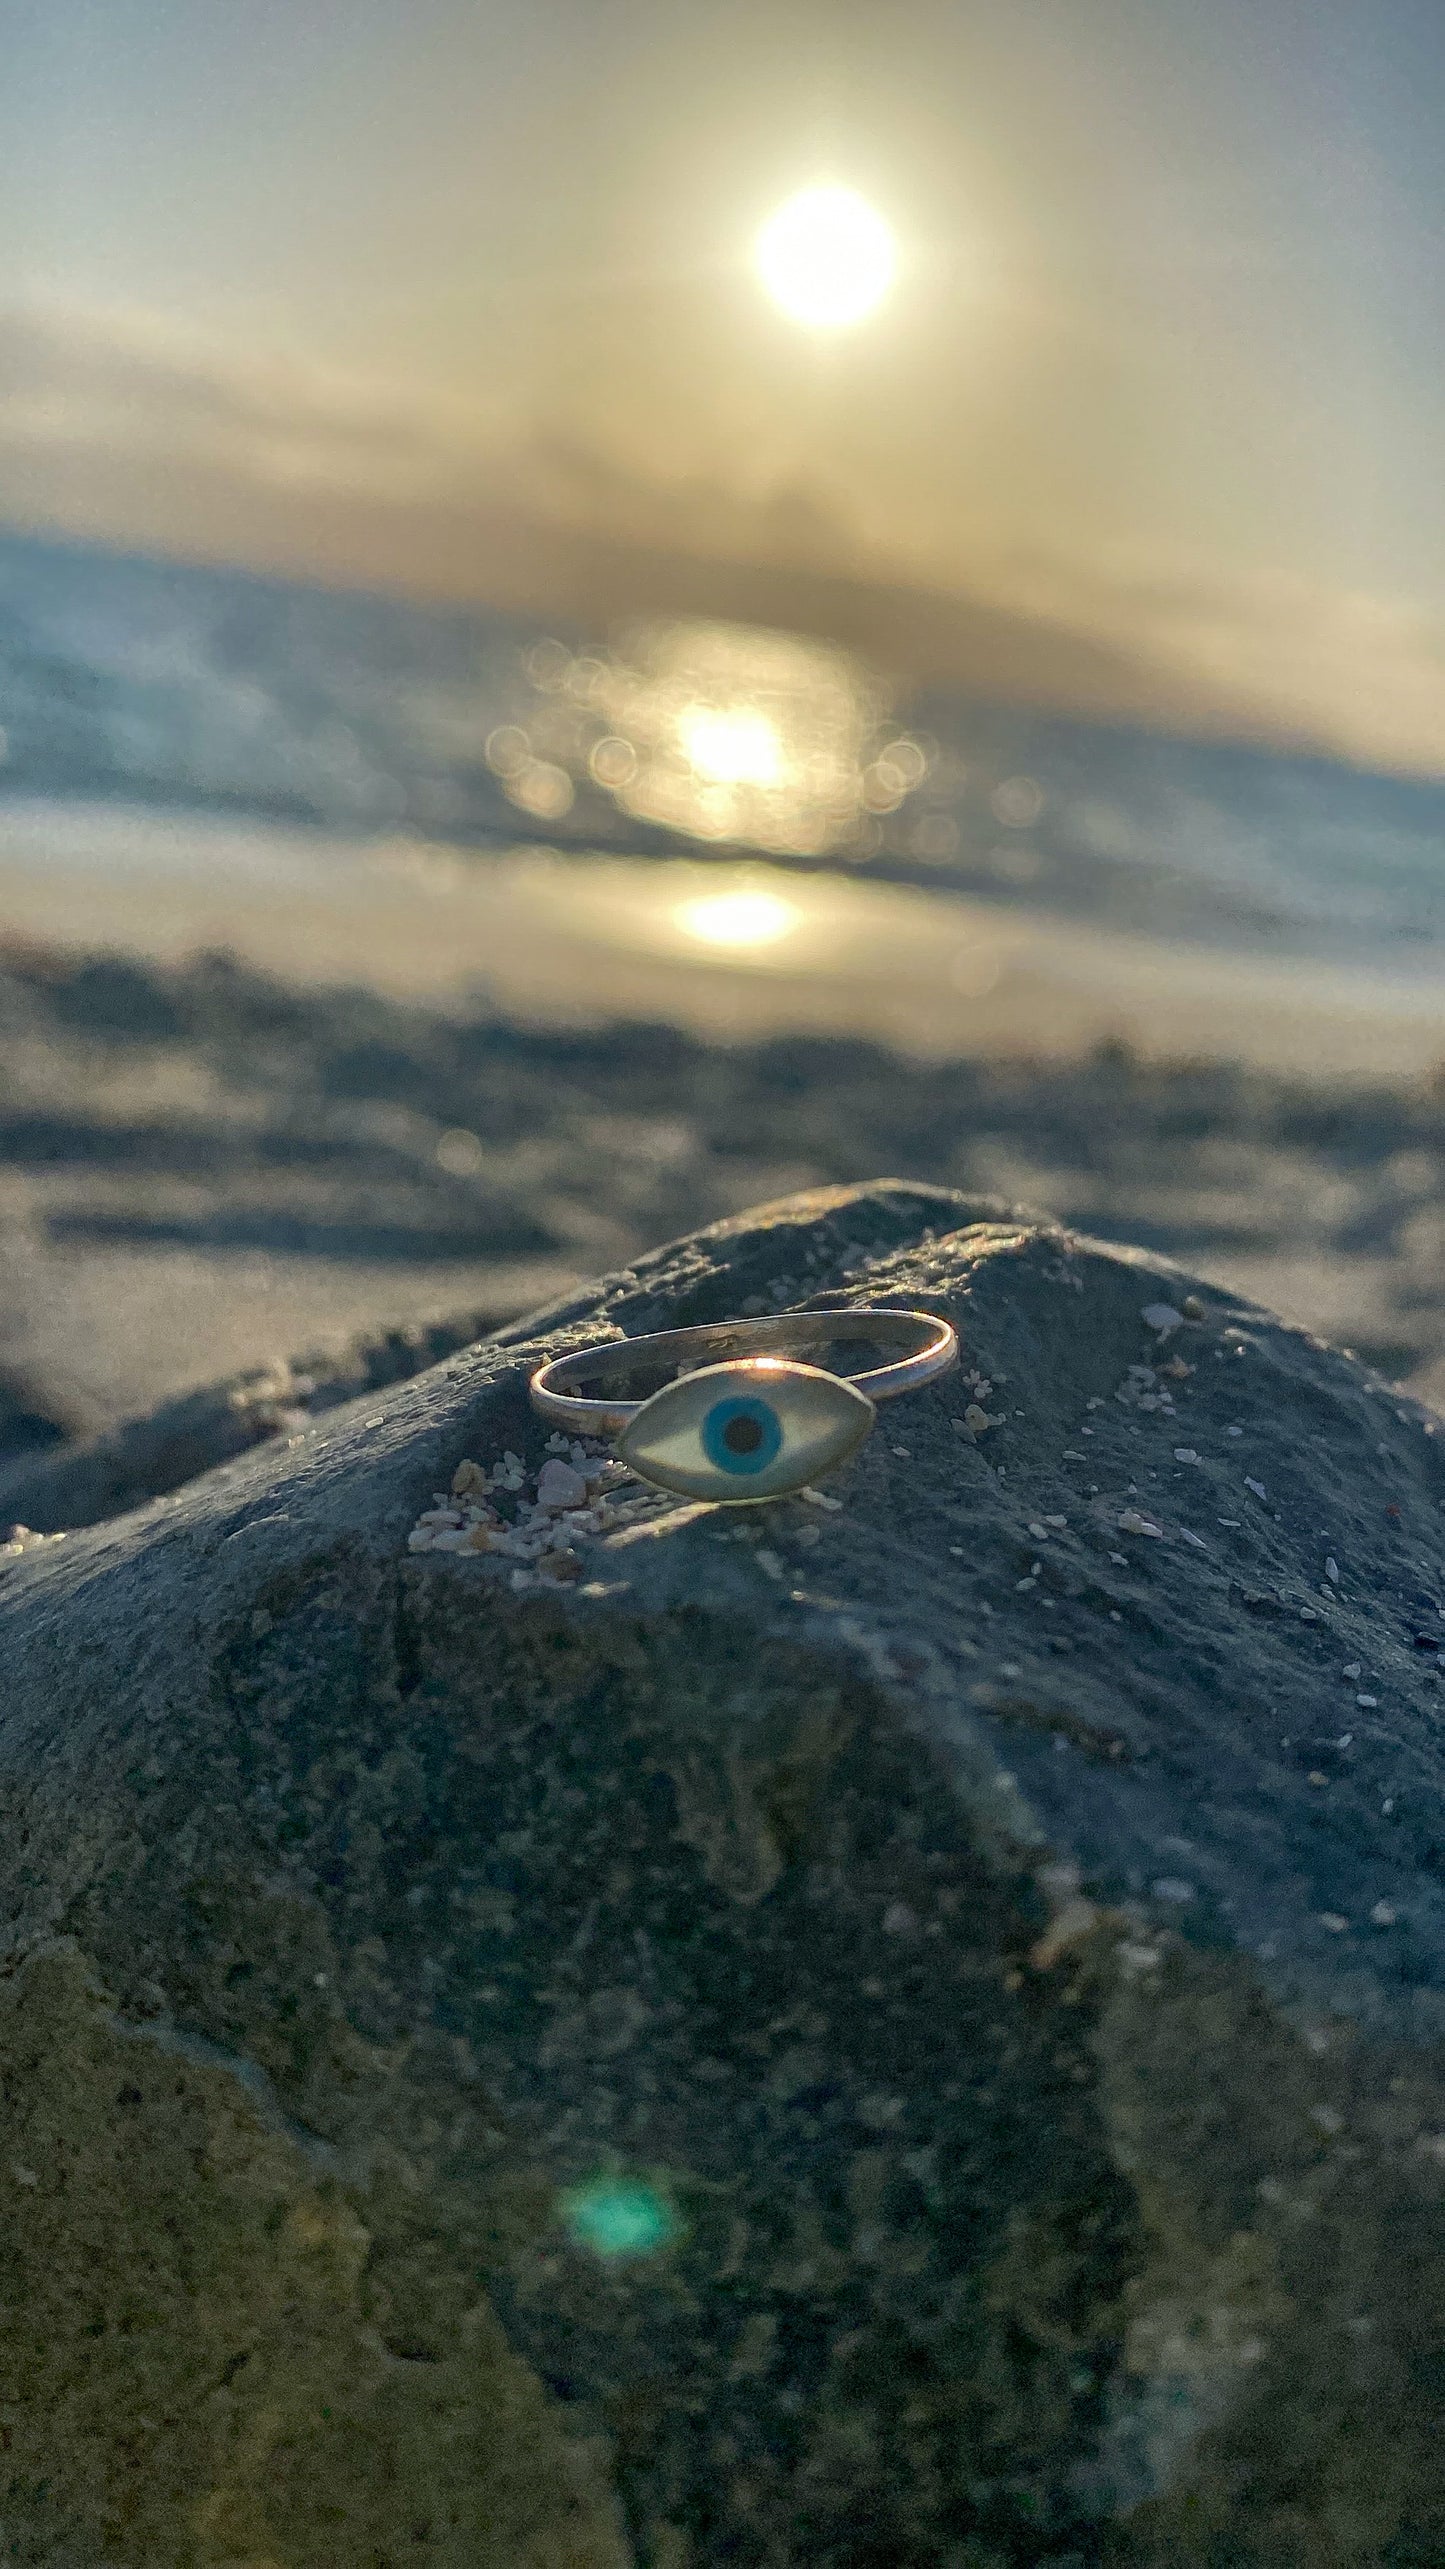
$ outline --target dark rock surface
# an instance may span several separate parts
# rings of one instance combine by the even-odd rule
[[[1436,1421],[1352,1360],[1169,1267],[938,1189],[898,1184],[797,1196],[670,1247],[567,1304],[117,1517],[0,1561],[3,1669],[0,2344],[2,2554],[63,2569],[421,2562],[541,2569],[1023,2569],[1029,2563],[1424,2569],[1445,2557],[1445,1749],[1438,1650],[1445,1465]],[[524,1380],[543,1349],[810,1298],[906,1300],[955,1317],[971,1370],[891,1408],[828,1494],[739,1513],[656,1499],[598,1535],[565,1592],[490,1559],[406,1553],[408,1529],[464,1458],[543,1455]]]
[[[44,1413],[38,1398],[25,1403],[19,1389],[0,1384],[0,1521],[13,1521],[45,1535],[93,1524],[164,1494],[258,1445],[291,1432],[363,1393],[409,1378],[446,1355],[494,1331],[497,1316],[483,1307],[444,1321],[419,1322],[312,1349],[295,1361],[247,1371],[163,1402],[151,1413],[89,1436],[71,1434]]]

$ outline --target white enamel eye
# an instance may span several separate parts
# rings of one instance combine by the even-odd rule
[[[846,1458],[865,1437],[877,1416],[872,1402],[847,1382],[820,1369],[780,1359],[755,1358],[705,1367],[676,1381],[647,1401],[616,1439],[616,1452],[642,1479],[691,1497],[726,1502],[762,1500],[799,1488]]]

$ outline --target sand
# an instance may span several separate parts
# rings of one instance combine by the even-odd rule
[[[900,1173],[1026,1200],[1102,1235],[1157,1247],[1347,1344],[1419,1390],[1445,1394],[1445,997],[1435,974],[1359,970],[1179,944],[823,873],[514,851],[478,859],[409,841],[359,842],[104,806],[10,803],[0,829],[0,1449],[108,1426],[192,1387],[364,1331],[484,1308],[502,1318],[714,1216],[800,1185]]]
[[[1076,945],[1075,1008],[1037,1001],[1062,932],[1014,918],[983,923],[1013,954],[975,1004],[953,999],[951,1055],[929,1034],[924,963],[963,928],[954,904],[772,878],[824,945],[809,979],[795,928],[769,948],[678,962],[677,896],[735,894],[757,878],[697,868],[636,867],[612,888],[536,865],[489,884],[451,866],[428,891],[422,858],[393,850],[347,872],[334,853],[202,838],[177,826],[169,891],[151,824],[144,866],[106,822],[67,840],[49,815],[49,859],[0,864],[0,1315],[0,1450],[106,1427],[191,1387],[366,1330],[481,1308],[501,1319],[711,1218],[803,1185],[901,1174],[1024,1201],[1098,1235],[1158,1249],[1351,1347],[1427,1396],[1445,1394],[1445,1093],[1430,1067],[1445,1051],[1445,1013],[1425,991],[1394,1008],[1354,987],[1355,1017],[1334,1021],[1327,983],[1298,980],[1299,1028],[1248,987],[1247,959],[1153,951],[1117,939],[1113,980]],[[1212,972],[1234,995],[1190,1057],[1188,997]],[[508,939],[556,978],[551,997],[509,978]],[[549,905],[570,924],[555,952],[541,932]]]

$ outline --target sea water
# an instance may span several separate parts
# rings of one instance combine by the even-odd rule
[[[0,808],[48,797],[300,825],[350,844],[397,832],[482,853],[528,840],[615,856],[735,855],[745,848],[790,869],[819,866],[1148,934],[1422,970],[1445,945],[1445,781],[1380,775],[1331,760],[900,689],[822,644],[719,627],[647,627],[639,639],[545,630],[515,617],[333,590],[20,537],[0,538]]]

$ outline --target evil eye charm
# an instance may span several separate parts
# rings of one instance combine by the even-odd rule
[[[706,1367],[679,1379],[644,1403],[615,1441],[618,1454],[643,1480],[690,1497],[721,1502],[759,1501],[803,1487],[845,1459],[866,1436],[877,1415],[872,1402],[847,1381],[818,1368],[780,1359],[754,1358]]]

